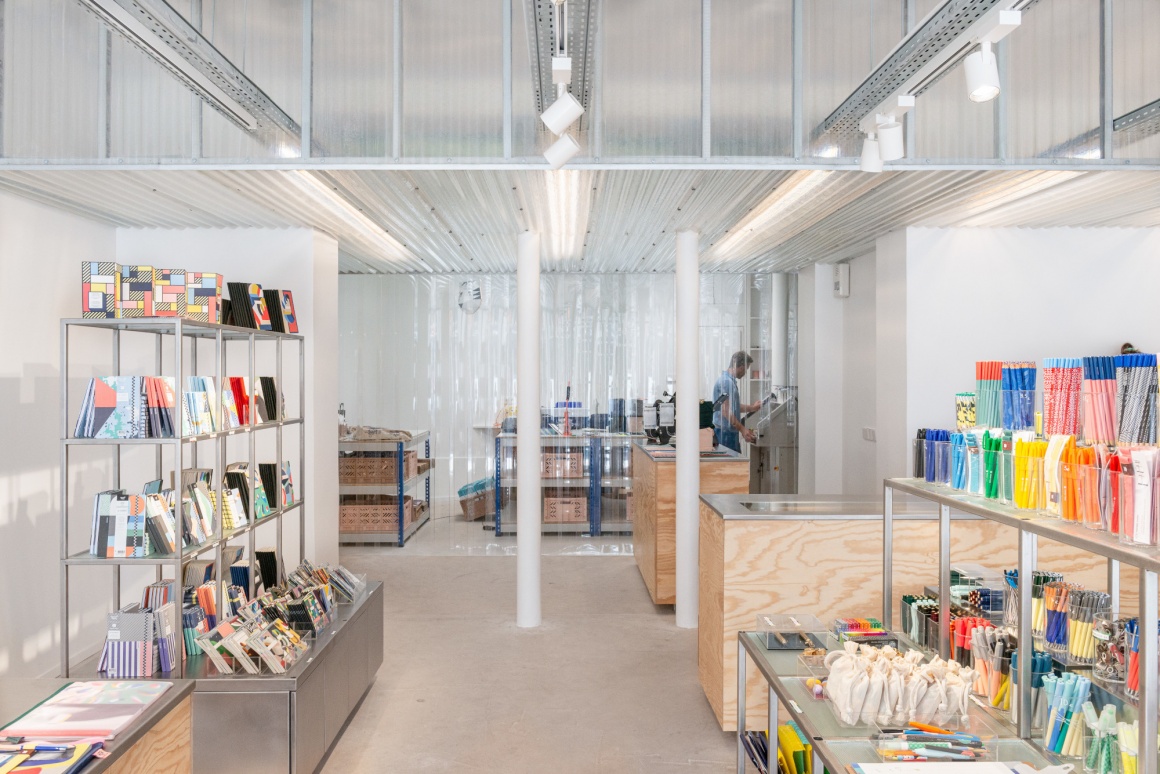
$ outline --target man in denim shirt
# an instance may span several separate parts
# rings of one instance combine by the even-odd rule
[[[740,453],[740,438],[744,437],[747,442],[752,444],[756,441],[754,432],[741,424],[741,414],[753,411],[760,407],[760,403],[748,404],[741,404],[737,379],[743,376],[753,360],[745,351],[738,351],[732,355],[729,368],[724,371],[715,383],[713,391],[713,401],[716,408],[713,419],[717,443]],[[723,403],[717,403],[724,397]]]

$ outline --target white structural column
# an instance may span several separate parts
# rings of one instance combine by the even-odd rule
[[[788,298],[787,294],[788,282],[786,273],[771,273],[771,322],[769,360],[768,367],[771,386],[783,386],[787,384],[788,306]]]
[[[517,278],[517,492],[524,496],[517,496],[517,626],[534,627],[541,625],[541,564],[540,395],[540,329],[541,325],[540,280],[541,243],[539,233],[525,232],[518,235]]]
[[[699,362],[700,344],[699,321],[700,286],[698,246],[699,234],[694,231],[679,231],[676,237],[676,423],[677,427],[676,488],[676,624],[682,628],[696,628],[698,624],[699,518]]]

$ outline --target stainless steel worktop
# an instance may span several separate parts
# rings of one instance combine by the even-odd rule
[[[662,463],[676,463],[675,455],[676,447],[671,444],[650,444],[643,440],[634,440],[635,444],[654,461]],[[743,462],[748,463],[748,459],[730,449],[719,448],[710,454],[701,453],[700,458],[702,462]],[[657,452],[663,453],[658,457]]]

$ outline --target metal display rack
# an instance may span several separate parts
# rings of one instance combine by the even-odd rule
[[[114,610],[121,606],[121,570],[125,567],[155,567],[155,581],[162,581],[165,568],[172,568],[175,587],[180,595],[184,566],[198,556],[214,553],[218,610],[226,609],[222,584],[223,548],[237,539],[245,538],[250,569],[248,594],[252,599],[257,571],[255,553],[256,529],[266,524],[276,524],[276,550],[280,563],[283,557],[283,521],[287,515],[298,514],[299,560],[305,556],[305,343],[301,335],[198,322],[181,318],[153,317],[130,319],[65,319],[61,321],[61,482],[61,640],[60,651],[62,676],[70,677],[70,574],[74,567],[103,565],[112,568]],[[173,471],[176,484],[187,464],[197,468],[200,442],[213,442],[214,482],[217,521],[214,534],[203,543],[171,554],[132,558],[101,558],[86,551],[70,553],[69,511],[71,480],[69,472],[72,452],[83,445],[113,449],[113,488],[121,489],[122,447],[151,446],[156,448],[155,475],[162,479],[166,469]],[[172,361],[177,397],[175,409],[175,438],[71,438],[70,419],[74,419],[69,403],[70,331],[76,328],[102,329],[111,332],[113,375],[121,375],[122,333],[153,334],[155,376],[163,373],[163,342],[172,336]],[[250,418],[257,418],[255,363],[257,345],[273,344],[276,355],[276,384],[282,389],[284,343],[298,344],[299,411],[297,417],[251,424],[238,428],[197,435],[182,436],[181,388],[187,376],[198,375],[198,342],[207,340],[214,341],[213,375],[219,391],[227,374],[227,342],[246,342],[247,350]],[[226,440],[231,436],[248,436],[250,502],[255,502],[254,492],[258,474],[256,455],[256,433],[271,429],[275,430],[278,469],[283,462],[283,428],[294,425],[299,426],[299,476],[296,501],[231,531],[222,531],[223,478],[226,464]],[[168,446],[174,454],[171,466],[164,465],[163,450]],[[184,677],[188,663],[183,659],[172,677]],[[187,371],[185,343],[191,342]]]
[[[632,496],[633,473],[632,468],[632,452],[634,437],[626,434],[603,434],[592,437],[592,455],[595,480],[590,508],[593,512],[593,529],[595,534],[632,534],[634,524],[627,516],[627,498]],[[620,514],[604,514],[605,490],[619,491],[624,494],[625,507],[626,513]]]
[[[397,497],[399,512],[397,532],[340,532],[340,544],[373,543],[403,546],[415,532],[430,520],[431,515],[430,478],[433,468],[430,431],[415,432],[409,441],[344,441],[339,443],[339,452],[389,452],[394,454],[396,466],[395,484],[368,485],[342,484],[339,488],[340,498],[344,495],[385,495]],[[424,486],[423,511],[409,526],[404,523],[403,508],[406,494],[415,490],[421,482]],[[419,458],[420,463],[427,462],[426,467],[410,478],[404,478],[405,452],[417,447],[421,442],[424,447],[424,457]]]
[[[1139,571],[1140,692],[1137,704],[1140,743],[1138,771],[1157,772],[1157,723],[1160,676],[1158,672],[1158,574],[1160,570],[1160,549],[1125,545],[1114,535],[991,501],[919,479],[884,480],[883,622],[887,629],[892,627],[893,516],[893,495],[899,492],[937,505],[939,526],[939,653],[946,659],[950,650],[950,527],[952,510],[991,520],[1018,530],[1018,572],[1021,579],[1030,578],[1036,565],[1037,539],[1042,537],[1107,558],[1108,564],[1108,586],[1114,612],[1119,612],[1119,572],[1121,563],[1134,567]],[[1020,659],[1018,667],[1019,701],[1017,736],[1043,752],[1031,735],[1031,659]],[[1031,583],[1019,583],[1019,643],[1032,643],[1031,600]]]
[[[544,489],[575,488],[587,488],[587,520],[577,523],[543,523],[541,527],[544,534],[596,534],[596,515],[592,505],[593,499],[599,499],[599,467],[593,454],[593,436],[559,436],[543,435],[541,439],[541,449],[580,449],[582,454],[582,476],[575,478],[541,477],[541,494]],[[500,433],[496,439],[495,476],[495,502],[494,530],[496,536],[516,534],[516,524],[514,511],[517,482],[515,453],[516,447],[516,435],[512,433]],[[505,501],[509,511],[505,520]]]

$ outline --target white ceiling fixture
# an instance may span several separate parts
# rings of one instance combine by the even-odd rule
[[[964,73],[967,81],[968,97],[972,102],[984,102],[992,100],[999,95],[1001,88],[996,58],[990,41],[984,41],[978,50],[967,56],[964,61]]]
[[[552,61],[553,82],[558,97],[541,115],[541,121],[558,138],[547,150],[544,155],[551,169],[558,170],[579,153],[580,145],[567,131],[584,114],[584,107],[568,91],[571,80],[571,60],[567,51],[567,0],[553,0],[554,26],[554,41]]]
[[[862,167],[864,171],[881,172],[883,161],[893,161],[904,157],[905,153],[904,131],[900,119],[915,107],[915,97],[908,95],[899,95],[882,104],[877,111],[862,120],[861,129],[868,137],[864,140],[862,154],[864,159],[870,154],[871,164],[869,169]],[[873,155],[877,155],[877,163],[873,163]]]
[[[883,163],[880,152],[878,140],[876,138],[876,133],[870,133],[864,142],[860,159],[860,170],[866,172],[876,173],[883,171]]]
[[[300,155],[301,131],[299,125],[194,27],[163,0],[77,0],[81,5],[172,74],[210,106],[243,130],[261,137],[274,147],[277,155]]]

